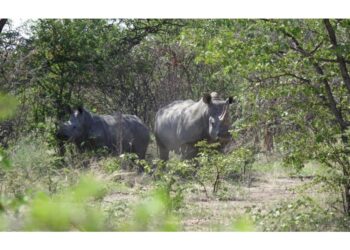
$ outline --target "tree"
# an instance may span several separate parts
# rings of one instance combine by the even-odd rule
[[[0,33],[1,33],[7,21],[7,19],[0,19]]]
[[[349,40],[347,34],[350,28],[348,20],[215,20],[208,22],[204,22],[200,32],[195,32],[191,29],[184,33],[193,49],[198,48],[199,60],[209,64],[222,65],[221,69],[216,73],[231,76],[236,74],[244,80],[233,83],[240,86],[238,94],[243,106],[243,119],[235,128],[259,127],[263,128],[272,124],[277,127],[276,132],[276,139],[285,157],[285,162],[291,166],[302,167],[304,162],[311,159],[317,160],[331,169],[337,169],[341,171],[340,180],[333,180],[332,184],[339,183],[342,189],[344,209],[345,213],[350,214],[350,164],[348,156],[349,96],[347,63],[349,52]]]

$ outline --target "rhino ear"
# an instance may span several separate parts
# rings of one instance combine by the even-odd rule
[[[82,106],[79,106],[77,109],[79,113],[79,114],[83,113],[84,109]]]
[[[202,98],[204,103],[209,104],[211,103],[211,100],[212,98],[210,94],[206,93],[207,94],[204,94]]]
[[[231,104],[235,101],[234,100],[232,96],[230,96],[227,101],[228,101],[229,104]]]
[[[73,111],[70,105],[66,105],[68,106],[65,106],[64,111],[66,113],[71,114]]]

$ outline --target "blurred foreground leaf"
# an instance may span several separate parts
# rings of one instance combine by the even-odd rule
[[[131,220],[121,227],[121,231],[181,231],[179,220],[172,212],[172,199],[169,194],[169,193],[164,187],[160,187],[152,192],[151,196],[137,204],[132,215]]]
[[[97,208],[89,205],[89,201],[101,198],[104,194],[105,190],[103,184],[95,180],[91,177],[83,177],[77,185],[77,186],[68,189],[64,192],[51,197],[44,193],[39,193],[34,199],[30,211],[26,225],[26,230],[39,231],[101,231],[106,230],[105,225],[104,217],[101,211]]]
[[[254,222],[247,216],[242,216],[233,222],[233,229],[234,231],[245,232],[251,232],[255,231],[255,229]]]

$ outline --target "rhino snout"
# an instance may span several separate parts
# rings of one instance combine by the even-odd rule
[[[213,132],[210,134],[211,140],[216,141],[219,139],[219,133],[217,132]]]
[[[55,137],[58,139],[64,139],[64,135],[59,131],[57,133],[56,131]]]
[[[59,129],[56,133],[55,135],[57,139],[64,140],[68,140],[69,138],[70,137],[66,135],[62,129]]]

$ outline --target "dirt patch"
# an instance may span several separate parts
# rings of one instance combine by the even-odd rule
[[[187,206],[183,213],[183,226],[185,231],[208,231],[229,230],[229,229],[233,222],[239,215],[243,214],[246,209],[253,206],[262,208],[272,206],[281,201],[294,199],[297,195],[295,188],[306,183],[309,180],[303,181],[297,178],[278,177],[273,178],[269,178],[269,176],[260,176],[254,178],[252,182],[248,185],[243,185],[239,187],[240,191],[239,190],[240,195],[234,195],[232,200],[220,200],[219,198],[199,199],[195,197],[192,197],[186,200]]]
[[[207,190],[209,197],[206,194],[203,188],[199,185],[195,185],[185,193],[184,206],[176,213],[181,220],[184,231],[223,231],[232,229],[232,223],[249,208],[253,206],[264,209],[271,207],[282,201],[291,201],[298,196],[296,188],[304,184],[308,183],[310,179],[291,178],[287,176],[266,174],[253,175],[249,183],[239,185],[233,181],[224,194],[212,195],[211,190]],[[124,186],[115,187],[104,199],[104,204],[111,208],[123,205],[119,212],[119,216],[123,217],[130,213],[130,209],[137,203],[143,199],[145,194],[149,193],[153,186],[150,177],[131,174],[120,174],[114,176],[115,183],[122,183]]]

